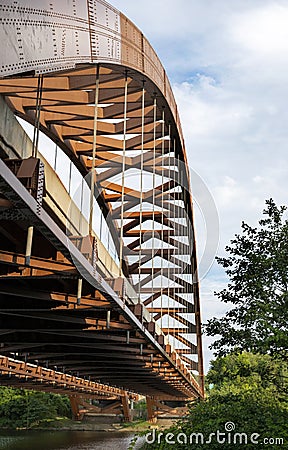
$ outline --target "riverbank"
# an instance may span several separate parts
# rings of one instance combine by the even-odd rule
[[[67,418],[59,417],[55,419],[47,419],[37,423],[31,424],[28,428],[26,427],[21,428],[21,430],[50,431],[80,431],[113,432],[136,433],[155,428],[159,430],[169,428],[173,424],[173,420],[166,420],[162,423],[154,425],[147,421],[136,421],[129,423],[111,423],[107,424],[103,423],[79,421],[74,421]],[[0,428],[0,430],[8,430],[8,428]]]

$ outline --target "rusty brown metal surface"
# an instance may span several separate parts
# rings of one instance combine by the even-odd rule
[[[42,367],[20,361],[10,358],[0,356],[0,379],[1,383],[10,385],[8,381],[4,379],[13,377],[20,382],[22,381],[22,386],[24,387],[26,381],[30,382],[34,382],[34,385],[46,385],[47,388],[55,389],[55,385],[67,394],[74,395],[76,394],[93,396],[105,398],[105,397],[109,398],[113,397],[120,398],[129,396],[129,398],[136,400],[138,399],[137,394],[124,391],[115,387],[102,384],[66,374]],[[12,380],[10,384],[13,385]]]
[[[77,284],[61,277],[52,284],[61,294],[51,294],[51,281],[49,277],[34,276],[27,279],[20,276],[13,277],[10,283],[7,279],[7,263],[2,264],[1,271],[4,276],[0,291],[0,314],[5,320],[5,328],[1,328],[2,340],[1,354],[8,355],[17,352],[18,356],[32,362],[38,361],[40,365],[59,366],[74,375],[82,374],[123,388],[131,390],[132,386],[136,392],[165,399],[190,398],[200,395],[199,386],[189,371],[181,363],[177,354],[170,346],[162,348],[157,341],[157,335],[152,335],[147,329],[149,322],[141,322],[97,273],[95,277],[93,268],[76,248],[67,249],[67,238],[43,209],[39,214],[36,202],[1,160],[0,163],[0,189],[21,210],[28,221],[34,224],[35,229],[40,230],[42,238],[38,249],[65,261],[64,257],[59,254],[59,249],[73,262],[78,261],[77,266],[85,280],[83,296],[91,295],[91,303],[96,298],[93,309],[86,311],[74,304],[74,308],[60,308],[57,316],[54,308],[56,300],[61,307],[74,300]],[[23,245],[23,222],[7,222],[12,234],[15,227],[16,244]],[[98,299],[103,297],[110,303],[112,313],[108,328],[106,311],[98,307]],[[9,308],[7,308],[7,295],[9,299]],[[96,318],[91,320],[91,314]]]

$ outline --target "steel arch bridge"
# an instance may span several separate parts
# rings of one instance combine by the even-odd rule
[[[67,390],[74,393],[71,379],[103,383],[106,387],[96,392],[107,396],[107,385],[116,386],[113,395],[124,396],[123,392],[134,392],[158,399],[189,399],[203,396],[203,370],[200,307],[192,200],[186,154],[177,108],[166,73],[151,45],[135,25],[120,12],[102,0],[68,0],[62,3],[51,0],[0,0],[1,39],[0,80],[1,106],[0,239],[0,305],[2,362],[0,366],[2,383]],[[31,141],[16,120],[15,116],[34,126]],[[36,372],[45,368],[58,377],[49,382]],[[81,181],[78,188],[72,189],[76,174]],[[59,384],[59,373],[71,380]],[[83,393],[92,392],[85,386]]]

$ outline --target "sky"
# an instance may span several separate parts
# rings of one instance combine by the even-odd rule
[[[225,254],[225,247],[239,230],[242,220],[254,226],[260,218],[265,205],[265,200],[271,197],[279,204],[287,204],[288,168],[286,156],[288,143],[288,0],[146,0],[141,2],[133,0],[111,0],[110,3],[122,12],[137,25],[155,49],[169,77],[179,109],[188,159],[192,174],[192,191],[197,205],[196,218],[196,232],[199,242],[199,259],[201,268],[201,256],[206,240],[218,238],[217,217],[207,215],[201,206],[201,195],[197,191],[197,178],[201,178],[211,201],[215,206],[219,220],[219,247],[211,252],[220,256]],[[221,317],[227,308],[212,293],[223,288],[227,282],[223,270],[214,262],[209,271],[201,274],[202,319],[204,323],[212,316]],[[212,339],[204,336],[204,355],[206,371],[213,356],[208,347]],[[205,238],[205,225],[208,232]]]

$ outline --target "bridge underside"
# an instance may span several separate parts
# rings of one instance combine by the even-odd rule
[[[140,326],[132,321],[130,308],[121,309],[122,300],[117,304],[99,283],[89,283],[84,278],[80,303],[77,296],[78,269],[71,262],[71,250],[65,247],[66,235],[61,243],[61,230],[51,219],[52,227],[44,210],[37,218],[37,204],[10,170],[1,161],[1,192],[5,194],[5,202],[10,201],[11,205],[3,210],[0,230],[2,247],[0,255],[1,276],[0,280],[1,354],[19,359],[79,377],[85,377],[146,395],[151,395],[161,398],[180,397],[194,397],[197,393],[197,384],[190,386],[191,376],[183,384],[183,370],[188,375],[187,370],[176,361],[176,352],[170,354],[170,363],[165,356],[165,352],[159,352],[159,344],[144,333]],[[32,222],[35,228],[33,253],[28,265],[25,256],[25,248],[27,228]],[[33,380],[37,385],[40,380]],[[147,329],[150,322],[145,324]]]

